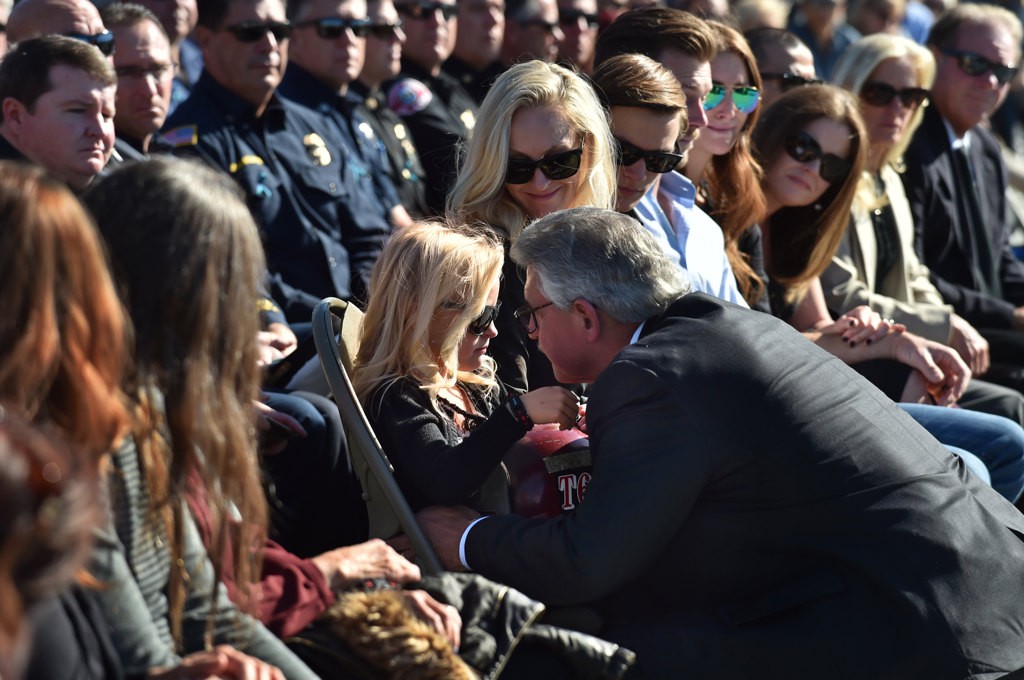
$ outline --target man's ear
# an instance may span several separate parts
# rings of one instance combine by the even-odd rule
[[[587,341],[591,342],[595,341],[600,337],[601,331],[601,320],[596,307],[587,300],[581,298],[574,301],[572,305],[572,309],[575,315]]]
[[[213,35],[213,31],[205,26],[197,25],[193,32],[194,40],[204,54],[208,44]]]
[[[16,133],[23,123],[28,112],[25,106],[19,101],[11,97],[6,97],[1,104],[3,115],[3,129]]]

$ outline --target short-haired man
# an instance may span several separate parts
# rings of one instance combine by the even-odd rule
[[[1024,629],[1024,602],[1015,596],[1024,577],[1024,517],[995,491],[967,475],[959,461],[855,372],[777,319],[686,290],[679,273],[650,236],[625,215],[591,208],[575,208],[546,216],[524,229],[510,254],[526,271],[526,308],[519,312],[562,381],[591,383],[586,422],[594,465],[585,498],[570,515],[544,520],[504,514],[482,518],[465,508],[431,508],[418,515],[446,567],[475,570],[553,605],[587,605],[603,619],[602,636],[636,651],[642,677],[817,678],[837,670],[849,678],[960,678],[1005,673],[1024,666],[1019,630]]]
[[[903,178],[916,228],[915,246],[943,299],[988,339],[992,366],[985,379],[1024,390],[1024,286],[1024,263],[1015,258],[1008,241],[1012,216],[1006,199],[1007,173],[997,142],[981,122],[1003,102],[1020,62],[1021,22],[1010,12],[997,6],[965,3],[942,15],[933,26],[927,42],[937,62],[937,72],[931,95],[931,103],[905,155],[907,169]]]
[[[20,41],[0,62],[0,158],[27,160],[39,166],[77,191],[84,190],[105,166],[113,149],[116,78],[112,67],[99,51],[81,41],[61,36],[47,36]]]
[[[203,51],[205,68],[191,95],[168,119],[163,140],[181,153],[200,156],[210,164],[231,174],[243,189],[263,236],[271,278],[270,295],[280,304],[290,322],[308,322],[315,304],[327,296],[362,299],[370,270],[391,229],[386,222],[372,214],[360,212],[347,203],[345,161],[332,124],[317,113],[282,98],[275,93],[287,63],[287,42],[291,33],[282,0],[202,0],[195,37]]]
[[[195,0],[131,0],[145,7],[155,14],[165,30],[170,43],[170,49],[172,60],[177,66],[172,84],[172,91],[169,112],[186,99],[192,87],[202,72],[202,54],[197,44],[189,38],[196,25],[198,13]]]
[[[426,202],[425,172],[408,128],[402,119],[387,106],[387,98],[383,85],[397,76],[401,69],[401,52],[406,36],[392,0],[367,0],[367,12],[371,30],[365,40],[365,59],[358,79],[349,84],[348,96],[356,103],[357,110],[383,145],[387,161],[387,172],[399,194],[400,201],[412,217],[420,218],[432,213]]]
[[[559,61],[573,66],[581,72],[589,74],[593,71],[594,53],[599,26],[598,4],[596,0],[558,0],[559,23],[564,36],[559,45]]]
[[[564,38],[559,21],[559,11],[556,0],[505,0],[505,28],[501,51],[501,61],[507,67],[519,63],[535,59],[552,62],[557,58],[559,47]]]
[[[373,131],[356,112],[353,102],[345,98],[350,84],[358,77],[364,63],[366,38],[371,30],[365,0],[290,0],[288,14],[294,28],[289,47],[289,66],[278,90],[283,97],[316,111],[335,124],[335,131],[343,146],[347,193],[346,201],[355,212],[373,214],[397,227],[407,226],[412,220],[400,202],[394,185],[385,172],[385,161]]]
[[[762,78],[762,86],[761,107],[768,107],[786,91],[792,88],[822,82],[816,75],[813,56],[809,48],[795,34],[783,29],[766,27],[752,30],[744,34],[753,54]]]
[[[454,0],[396,0],[394,5],[402,20],[407,39],[402,48],[401,73],[392,83],[386,86],[388,106],[402,117],[412,137],[425,171],[426,197],[428,206],[433,213],[444,214],[447,195],[457,173],[457,146],[466,139],[475,125],[477,103],[455,78],[442,70],[442,66],[450,55],[455,43],[458,7]]]
[[[617,143],[617,211],[633,215],[661,244],[664,252],[688,272],[693,288],[746,307],[725,252],[722,231],[714,221],[695,204],[696,187],[683,175],[673,169],[686,163],[686,154],[678,152],[677,141],[686,125],[686,102],[679,83],[670,71],[651,59],[640,54],[622,54],[603,61],[593,74],[594,85],[610,114],[612,130]]]
[[[114,121],[117,138],[114,159],[138,159],[149,153],[151,140],[164,124],[169,108],[174,70],[169,40],[158,18],[142,5],[116,3],[107,7],[103,13],[104,23],[113,34],[118,48],[114,55],[114,66],[118,79],[116,95],[116,112]]]
[[[662,64],[676,76],[686,97],[688,127],[679,141],[678,151],[685,155],[709,120],[703,104],[712,87],[710,63],[718,52],[718,39],[712,29],[702,20],[687,12],[660,7],[646,7],[625,12],[599,36],[596,47],[595,68],[609,58],[622,54],[642,54]]]
[[[480,105],[493,81],[506,69],[499,59],[505,30],[505,0],[464,0],[459,3],[456,41],[451,55],[443,64],[442,69],[457,80]]]

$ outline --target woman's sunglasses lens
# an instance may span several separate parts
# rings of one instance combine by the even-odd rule
[[[717,107],[724,101],[725,95],[725,88],[720,85],[714,85],[705,98],[703,104],[703,108],[705,111],[709,111]]]
[[[733,88],[733,102],[737,109],[744,114],[748,114],[754,111],[758,104],[760,92],[755,88],[751,87]]]

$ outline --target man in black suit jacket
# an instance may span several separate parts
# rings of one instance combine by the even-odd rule
[[[593,383],[586,420],[595,468],[584,498],[573,514],[548,520],[507,515],[480,518],[463,508],[430,508],[419,515],[447,568],[470,568],[555,605],[593,606],[605,622],[600,634],[637,650],[639,664],[648,677],[944,679],[994,676],[1024,666],[1024,600],[1017,596],[1024,581],[1024,520],[1008,502],[969,476],[955,458],[859,375],[779,320],[697,293],[683,295],[683,283],[651,236],[621,215],[588,207],[551,214],[528,227],[513,245],[512,256],[527,269],[526,308],[518,312],[551,360],[559,381]]]
[[[1020,390],[1024,385],[1024,264],[1013,256],[1008,239],[1011,216],[1006,200],[1007,172],[996,140],[980,123],[1003,102],[1020,59],[1021,23],[1011,12],[992,5],[962,4],[942,16],[932,28],[928,43],[937,62],[937,73],[925,119],[905,154],[907,169],[903,177],[915,222],[918,257],[930,268],[932,278],[941,295],[990,342],[993,367],[985,378]]]

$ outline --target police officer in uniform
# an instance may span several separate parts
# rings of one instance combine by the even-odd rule
[[[391,230],[379,201],[355,184],[334,125],[315,112],[284,99],[275,93],[285,68],[291,26],[285,20],[285,9],[279,0],[230,0],[201,3],[196,38],[203,51],[205,68],[191,95],[169,118],[163,140],[179,153],[197,155],[232,175],[244,192],[264,239],[273,298],[281,304],[289,321],[309,321],[314,305],[325,296],[362,300],[370,270]]]
[[[412,220],[399,200],[394,186],[385,171],[386,161],[380,153],[375,133],[355,112],[355,103],[344,96],[350,83],[359,75],[364,59],[365,37],[369,31],[365,0],[291,0],[287,11],[294,27],[289,46],[289,65],[278,91],[285,98],[317,111],[334,124],[346,159],[346,172],[352,175],[351,186],[370,195],[380,207],[381,214],[396,227],[408,226]]]
[[[398,192],[401,202],[412,217],[421,218],[433,214],[426,202],[426,174],[411,136],[403,120],[387,106],[382,84],[395,78],[400,71],[402,47],[406,37],[392,0],[368,0],[369,32],[365,40],[365,58],[358,80],[351,82],[345,96],[356,104],[356,112],[373,135],[378,143],[379,152],[386,162],[387,173]]]
[[[426,172],[428,205],[435,213],[442,214],[447,194],[456,176],[457,145],[466,138],[474,126],[477,106],[473,99],[455,79],[442,71],[442,65],[451,53],[452,32],[456,30],[456,3],[451,0],[400,0],[394,4],[404,21],[404,27],[409,39],[403,49],[401,74],[387,89],[388,105],[406,121]]]
[[[499,60],[505,24],[505,0],[464,0],[459,3],[457,38],[453,52],[443,66],[443,71],[456,78],[477,103],[481,104],[490,86],[506,68]]]

